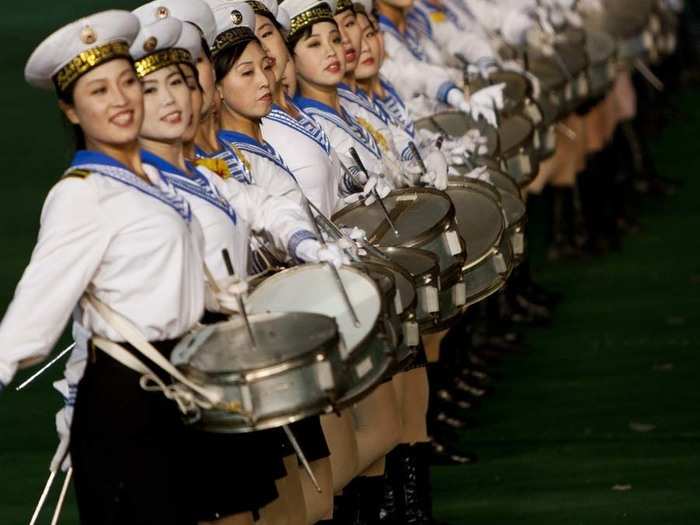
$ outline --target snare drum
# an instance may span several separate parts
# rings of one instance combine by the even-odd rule
[[[539,168],[539,157],[534,143],[535,129],[533,123],[527,118],[523,116],[512,116],[502,120],[498,129],[499,145],[499,156],[502,160],[502,169],[509,174],[520,187],[526,187],[536,175]]]
[[[449,197],[443,192],[427,188],[408,188],[394,191],[384,199],[384,203],[398,231],[398,235],[392,229],[385,217],[380,204],[376,202],[370,206],[366,206],[362,203],[356,203],[341,210],[332,217],[335,223],[347,227],[358,227],[368,233],[369,242],[378,247],[400,246],[421,248],[436,254],[440,268],[440,321],[444,324],[454,319],[463,305],[464,285],[461,279],[461,268],[465,259],[465,247],[457,231],[455,221],[455,209]]]
[[[471,305],[484,299],[502,288],[512,269],[512,251],[509,240],[505,235],[505,218],[500,195],[494,187],[484,182],[457,177],[452,177],[449,181],[449,186],[446,191],[456,207],[457,225],[461,235],[469,249],[462,271],[466,287],[466,304]]]
[[[525,229],[527,218],[526,207],[523,201],[518,187],[509,176],[497,170],[489,169],[488,171],[491,185],[495,188],[499,195],[501,200],[501,205],[505,220],[505,225],[504,238],[508,239],[510,243],[512,255],[512,268],[515,268],[523,259],[526,251],[525,238]],[[458,167],[457,171],[461,172]],[[467,172],[465,170],[460,173]]]
[[[416,319],[422,331],[437,324],[439,320],[439,302],[440,272],[439,261],[436,255],[431,252],[415,248],[393,247],[386,247],[381,250],[389,259],[406,270],[412,276],[414,288],[416,292]]]
[[[393,296],[387,301],[388,291],[381,289],[375,280],[360,269],[354,267],[344,266],[338,269],[338,273],[359,320],[359,325],[355,325],[331,269],[325,264],[305,264],[288,269],[269,277],[253,290],[246,301],[250,312],[304,312],[324,314],[335,318],[339,328],[341,339],[339,359],[331,363],[341,371],[336,406],[342,406],[367,394],[380,382],[391,365],[395,354],[395,342],[400,335],[392,332],[389,323],[385,322],[385,313],[394,309]],[[306,332],[307,328],[302,327],[302,333]]]
[[[249,316],[249,322],[256,343],[253,349],[243,319],[238,317],[198,329],[184,338],[173,351],[171,361],[189,378],[198,383],[220,386],[224,393],[224,404],[240,407],[240,414],[216,409],[202,411],[200,419],[193,423],[205,431],[221,433],[240,433],[272,428],[291,423],[309,416],[331,411],[339,392],[338,387],[342,382],[338,367],[333,364],[340,359],[340,347],[338,327],[333,319],[324,315],[305,313],[265,313]]]
[[[392,325],[392,331],[400,332],[402,336],[396,344],[396,360],[399,365],[406,359],[412,356],[420,343],[419,326],[416,317],[416,311],[418,300],[413,277],[407,270],[387,258],[365,256],[358,266],[365,271],[379,283],[381,289],[387,273],[392,277],[391,287],[394,291],[393,299],[397,316],[393,316],[391,311],[385,315],[386,321]]]

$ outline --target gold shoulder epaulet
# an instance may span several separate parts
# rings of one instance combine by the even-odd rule
[[[63,179],[68,178],[77,178],[84,179],[91,175],[92,171],[81,169],[76,169],[72,169],[65,172],[61,178]]]

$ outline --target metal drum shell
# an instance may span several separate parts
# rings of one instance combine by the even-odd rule
[[[588,71],[589,80],[592,97],[599,97],[605,95],[612,86],[615,80],[617,69],[615,57],[616,57],[616,44],[614,39],[605,33],[597,31],[587,30],[586,50],[589,56],[590,65]]]
[[[329,337],[311,348],[281,362],[275,358],[268,358],[256,364],[249,364],[236,370],[204,370],[196,367],[191,361],[187,363],[178,362],[177,354],[180,348],[186,349],[199,336],[227,326],[233,326],[245,335],[245,328],[241,317],[203,328],[184,338],[173,353],[173,361],[186,376],[198,383],[218,386],[224,390],[224,402],[240,406],[247,415],[219,409],[202,410],[200,417],[191,423],[201,430],[216,433],[243,433],[277,427],[297,421],[309,416],[330,412],[338,394],[336,387],[342,380],[332,363],[338,359],[340,342],[336,323],[332,318],[319,314],[293,312],[289,313],[267,313],[250,315],[249,320],[258,344],[265,340],[259,325],[282,319],[296,326],[313,321],[319,324],[326,324]],[[251,356],[263,351],[259,346],[257,350],[248,349]],[[313,332],[318,338],[320,326]]]
[[[415,305],[417,301],[416,297],[406,304],[406,310],[401,299],[401,304],[397,304],[401,297],[396,281],[397,277],[407,279],[412,287],[411,278],[403,269],[389,262],[374,261],[366,259],[352,264],[364,271],[377,281],[380,277],[390,282],[390,286],[386,286],[382,283],[378,282],[381,290],[383,287],[385,309],[381,315],[386,326],[386,331],[392,338],[392,345],[395,350],[395,362],[401,362],[411,354],[411,349],[405,345],[404,322],[415,322]]]
[[[518,187],[508,175],[495,169],[489,169],[488,173],[491,179],[489,184],[493,186],[500,195],[506,224],[504,235],[510,241],[512,254],[513,268],[519,264],[524,258],[526,249],[525,240],[525,229],[527,221],[527,212]],[[465,173],[466,169],[457,168],[458,172]]]
[[[390,259],[403,268],[413,277],[417,296],[416,317],[420,330],[423,331],[436,324],[439,319],[439,308],[432,313],[425,303],[432,301],[428,297],[438,297],[441,284],[439,261],[436,255],[428,251],[416,248],[394,247],[386,247],[381,249]]]
[[[539,158],[534,144],[535,132],[535,127],[529,119],[523,116],[518,115],[503,119],[498,129],[499,141],[499,156],[502,161],[502,167],[520,187],[526,187],[535,177],[539,169]]]
[[[483,243],[489,246],[480,246],[479,254],[466,261],[463,270],[463,278],[466,288],[466,306],[472,305],[486,298],[503,287],[512,270],[512,251],[509,240],[505,235],[505,212],[502,207],[500,194],[494,187],[482,181],[465,179],[460,177],[452,177],[448,182],[447,194],[456,199],[455,192],[465,190],[472,192],[486,202],[491,202],[496,216],[488,221],[498,221],[498,225],[493,235]],[[469,246],[469,236],[462,235]],[[456,205],[458,218],[460,214],[460,207]]]
[[[361,269],[350,266],[344,266],[340,269],[341,275],[346,271],[357,276],[368,285],[373,288],[379,301],[379,312],[371,328],[354,347],[350,348],[345,345],[345,352],[336,360],[332,364],[336,369],[341,370],[342,383],[338,386],[340,393],[334,404],[335,408],[341,408],[359,400],[369,394],[372,390],[382,379],[392,365],[395,353],[392,343],[392,338],[395,334],[387,333],[382,313],[393,307],[393,297],[391,305],[386,305],[385,295],[380,289],[377,283]],[[325,267],[321,264],[307,264],[282,271],[270,277],[249,294],[248,304],[251,312],[255,311],[256,294],[264,286],[275,286],[287,276],[310,271],[315,268]],[[291,311],[303,311],[300,306],[295,305]]]

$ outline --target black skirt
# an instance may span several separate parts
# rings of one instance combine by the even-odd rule
[[[290,424],[289,427],[293,435],[296,439],[307,460],[311,462],[326,458],[330,456],[330,452],[320,421],[320,416],[311,416]],[[283,435],[284,439],[283,443],[285,455],[290,455],[295,453],[293,448],[286,435]]]
[[[185,429],[177,406],[158,392],[146,392],[139,385],[140,375],[93,347],[90,352],[85,374],[79,383],[71,431],[70,451],[74,473],[74,482],[81,525],[151,525],[155,523],[194,524],[194,520],[188,510],[188,491],[186,452],[182,447]],[[166,356],[175,342],[155,343]]]

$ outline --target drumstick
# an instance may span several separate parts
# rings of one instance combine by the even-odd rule
[[[71,466],[67,471],[66,475],[52,519],[51,525],[57,525],[64,505],[67,492],[72,478],[73,470]]]
[[[396,237],[399,238],[399,233],[391,218],[382,198],[381,197],[375,187],[373,190],[375,197],[379,203],[385,216],[385,218],[391,227]],[[361,160],[357,152],[354,147],[350,147],[349,151],[357,165],[365,174],[369,180],[369,174]]]
[[[351,315],[353,323],[356,327],[361,324],[358,316],[348,294],[344,284],[336,267],[332,262],[326,262],[340,291],[347,308]],[[319,239],[319,242],[324,249],[328,247],[319,229],[311,209],[311,205],[308,198],[304,197],[305,204],[304,208],[312,224]]]
[[[637,70],[657,91],[662,92],[664,91],[665,87],[663,83],[648,67],[641,59],[638,58],[634,60],[634,66]]]
[[[65,355],[69,352],[75,347],[76,343],[74,342],[62,351],[54,358],[50,361],[38,371],[31,376],[17,387],[16,386],[16,391],[22,390],[47,370]]]
[[[425,175],[428,171],[426,166],[420,153],[418,149],[413,141],[409,142],[409,146],[419,166],[422,171],[422,175]]]
[[[283,425],[283,429],[287,437],[295,451],[311,481],[319,494],[323,492],[300,446],[288,425]]]
[[[257,351],[256,341],[246,312],[244,303],[241,296],[237,294],[235,294],[237,304],[245,325],[248,336],[253,350]],[[228,250],[225,247],[222,251],[222,256],[224,260],[229,276],[233,276],[235,272],[232,263]]]
[[[308,201],[309,205],[316,213],[316,218],[320,220],[326,228],[336,235],[338,239],[343,238],[352,241],[354,241],[346,236],[338,226],[329,219],[310,201]],[[378,248],[362,239],[353,240],[356,242],[366,251],[386,260],[390,261],[391,259]]]

